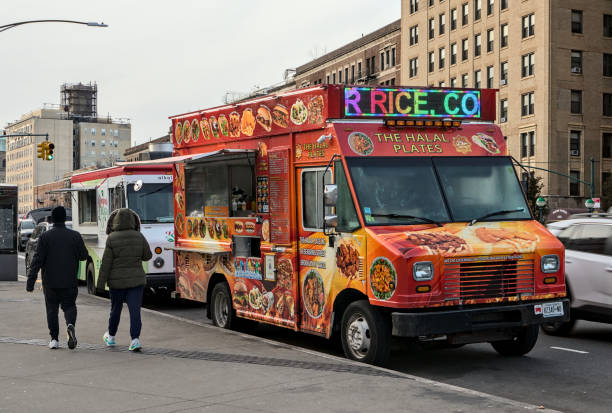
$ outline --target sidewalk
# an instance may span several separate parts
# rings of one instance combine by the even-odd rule
[[[107,349],[101,339],[107,324],[109,305],[107,301],[81,294],[78,299],[78,319],[76,328],[79,344],[76,350],[67,350],[64,333],[60,338],[60,350],[49,350],[42,292],[37,289],[32,295],[25,293],[25,282],[0,282],[0,412],[107,411],[186,412],[208,411],[215,412],[352,412],[359,411],[382,412],[436,412],[443,411],[466,412],[476,411],[513,412],[536,407],[332,357],[319,355],[229,331],[196,325],[151,312],[143,312],[143,353],[129,353],[129,316],[125,306],[117,338],[118,347]],[[60,314],[60,326],[65,324]]]

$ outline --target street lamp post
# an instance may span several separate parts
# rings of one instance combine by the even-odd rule
[[[108,25],[102,22],[98,23],[99,22],[86,22],[70,20],[46,19],[42,20],[34,20],[18,22],[4,25],[0,25],[0,32],[2,32],[12,28],[26,24],[39,23],[66,23],[79,24],[88,26],[93,27],[108,27]]]

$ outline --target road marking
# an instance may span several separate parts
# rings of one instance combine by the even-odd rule
[[[581,354],[589,354],[589,352],[585,351],[578,350],[561,347],[552,346],[549,348],[553,349],[565,351],[578,353]]]

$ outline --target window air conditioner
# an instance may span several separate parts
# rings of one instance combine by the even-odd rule
[[[581,67],[572,67],[571,69],[571,73],[580,73],[582,72]]]
[[[573,156],[578,156],[580,155],[580,151],[578,150],[570,150],[570,155]]]
[[[501,79],[500,81],[500,85],[506,85],[507,81],[506,79]]]

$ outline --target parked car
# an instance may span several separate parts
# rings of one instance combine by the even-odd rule
[[[25,218],[34,220],[38,225],[38,223],[46,221],[51,214],[53,208],[49,207],[41,208],[31,210],[26,214]],[[66,208],[67,220],[72,220],[72,212],[71,208]]]
[[[566,281],[570,303],[570,321],[562,323],[551,323],[542,325],[542,329],[548,334],[559,335],[569,333],[578,319],[600,322],[612,323],[612,217],[602,216],[600,217],[576,218],[565,221],[568,225],[556,235],[566,247],[565,264]]]
[[[46,231],[52,228],[53,224],[46,222],[42,222],[37,224],[27,242],[25,246],[25,262],[26,272],[29,272],[30,263],[33,258],[37,248],[38,238]],[[68,228],[72,229],[72,221],[66,221],[65,224]]]
[[[552,234],[556,236],[562,231],[571,225],[577,222],[587,222],[587,221],[596,223],[600,221],[601,218],[612,218],[612,214],[606,213],[581,213],[572,215],[567,219],[558,221],[547,224],[547,227]]]
[[[36,224],[33,220],[29,219],[24,219],[19,222],[17,230],[18,234],[18,251],[24,251],[28,240],[32,234]]]

